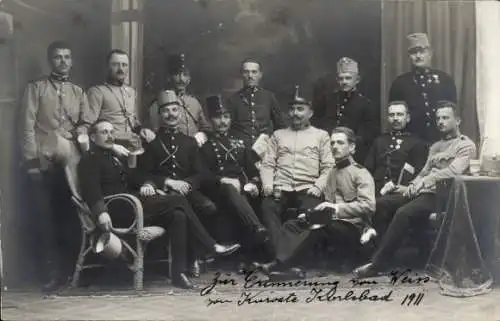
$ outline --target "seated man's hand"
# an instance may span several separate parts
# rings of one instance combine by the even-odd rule
[[[117,144],[113,144],[112,150],[114,153],[115,154],[120,157],[128,157],[130,152],[128,149],[121,145]]]
[[[315,197],[320,198],[321,196],[321,190],[316,186],[312,186],[314,187],[309,188],[307,192],[307,194]]]
[[[248,193],[251,197],[257,197],[259,194],[258,186],[253,183],[248,183],[244,185],[244,191]]]
[[[112,227],[112,223],[110,215],[106,212],[104,212],[100,214],[98,218],[98,225],[100,229],[107,232],[108,230],[109,232]]]
[[[224,177],[219,181],[223,184],[231,185],[239,192],[241,192],[241,184],[239,180],[235,178],[232,178]]]
[[[144,197],[151,196],[152,196],[156,194],[156,190],[153,185],[149,184],[145,184],[140,187],[139,194]]]
[[[272,195],[273,191],[273,186],[267,185],[266,185],[262,187],[263,196],[266,197],[268,197]]]
[[[207,135],[203,132],[199,132],[195,134],[194,137],[197,142],[199,147],[201,147],[207,140]]]
[[[151,130],[147,128],[144,128],[140,130],[140,135],[148,144],[156,138],[156,134]]]
[[[384,195],[393,192],[395,189],[396,191],[396,185],[391,181],[389,181],[383,186],[380,192],[381,195]]]
[[[181,180],[177,180],[167,179],[165,185],[171,189],[179,193],[184,196],[186,196],[191,190],[191,186],[190,184],[186,182]]]
[[[400,194],[401,195],[405,195],[405,192],[406,194],[409,188],[408,186],[398,185],[396,187],[395,185],[394,193]]]
[[[329,202],[325,201],[317,205],[314,209],[314,210],[321,211],[328,208],[332,208],[336,210],[337,210],[337,204],[336,204]]]

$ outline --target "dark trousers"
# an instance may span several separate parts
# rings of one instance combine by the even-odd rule
[[[435,194],[422,194],[411,200],[401,195],[391,194],[377,199],[376,208],[374,219],[375,224],[383,227],[386,222],[390,220],[386,231],[372,259],[373,265],[381,266],[387,263],[391,256],[398,248],[411,227],[425,226],[429,216],[434,210],[436,206],[435,198]]]
[[[190,249],[194,246],[190,236],[194,236],[198,241],[208,248],[213,248],[215,242],[208,233],[201,223],[188,202],[184,196],[173,194],[162,196],[140,197],[143,206],[144,214],[144,222],[145,226],[150,225],[160,226],[166,229],[169,238],[171,243],[172,255],[172,275],[176,276],[187,270],[187,263],[191,258],[187,257]],[[114,224],[117,220],[121,224],[130,224],[132,221],[126,222],[117,207],[110,210]],[[117,219],[117,215],[122,216]]]
[[[307,209],[313,208],[322,201],[318,198],[307,194],[306,190],[295,192],[282,192],[281,198],[278,201],[270,197],[264,198],[262,202],[262,207],[263,223],[268,229],[271,235],[271,240],[275,253],[271,254],[281,260],[287,260],[298,247],[309,235],[309,229],[296,219],[296,215]],[[290,218],[286,217],[286,209],[297,208],[299,213],[294,213],[295,217]],[[284,220],[286,223],[283,225]]]
[[[197,190],[194,190],[185,197],[189,203],[196,214],[204,217],[212,215],[217,211],[215,204],[206,196],[201,192]]]
[[[47,279],[70,274],[74,264],[78,250],[79,233],[80,233],[78,218],[75,210],[71,204],[71,194],[69,190],[62,165],[54,163],[49,169],[36,176],[31,176],[29,180],[34,196],[33,207],[29,210],[34,212],[34,219],[31,223],[31,226],[34,230],[34,244],[37,255],[42,264],[43,278]]]
[[[223,217],[225,221],[231,224],[226,224],[225,228],[238,233],[236,235],[236,239],[246,245],[250,245],[252,233],[259,227],[262,225],[254,210],[250,204],[246,196],[237,191],[238,190],[231,185],[223,184],[211,187],[210,191],[207,190],[206,194],[210,199],[214,201]]]

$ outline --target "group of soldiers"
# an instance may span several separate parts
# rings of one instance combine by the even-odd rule
[[[276,279],[305,277],[305,272],[293,264],[301,251],[322,240],[334,248],[336,261],[353,268],[367,258],[368,244],[375,244],[370,262],[355,269],[354,273],[360,277],[372,276],[391,266],[391,258],[410,228],[425,229],[425,223],[435,206],[436,181],[467,173],[470,159],[475,157],[476,147],[470,139],[459,133],[460,120],[454,80],[445,73],[430,67],[432,50],[426,33],[408,34],[408,52],[413,68],[395,80],[390,90],[386,116],[391,130],[379,136],[377,113],[370,101],[357,90],[360,78],[357,62],[350,58],[341,58],[337,64],[338,88],[316,92],[311,102],[303,96],[297,85],[288,103],[287,114],[282,111],[274,94],[260,86],[263,73],[261,64],[254,59],[245,60],[240,67],[244,87],[229,97],[211,96],[205,100],[205,113],[201,103],[186,91],[191,77],[183,54],[170,56],[169,61],[169,86],[160,92],[148,110],[145,123],[139,120],[135,90],[126,84],[130,60],[126,52],[113,49],[107,57],[108,76],[104,84],[84,90],[70,81],[69,74],[72,64],[71,48],[64,42],[55,42],[49,46],[47,53],[52,73],[29,84],[23,98],[23,147],[26,170],[46,194],[43,219],[52,227],[43,228],[48,281],[43,290],[50,291],[62,285],[62,281],[52,240],[58,229],[54,213],[66,211],[59,192],[64,177],[62,169],[68,167],[77,170],[81,195],[88,206],[93,218],[104,234],[122,223],[123,216],[106,207],[103,197],[120,193],[130,193],[138,196],[143,204],[146,224],[164,226],[172,243],[172,283],[182,288],[193,288],[192,278],[198,276],[197,259],[210,255],[229,255],[246,248],[241,270],[259,269]],[[214,222],[232,232],[233,244],[220,244]]]

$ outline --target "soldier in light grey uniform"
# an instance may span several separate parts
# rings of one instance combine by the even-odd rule
[[[390,258],[400,245],[408,230],[415,220],[425,222],[429,219],[429,214],[435,210],[435,194],[437,181],[464,174],[468,171],[470,160],[476,156],[476,147],[472,140],[465,136],[460,134],[459,129],[460,121],[455,103],[448,101],[443,101],[437,104],[436,114],[437,126],[443,138],[430,147],[428,159],[424,167],[414,180],[410,183],[408,187],[400,186],[401,194],[395,194],[390,198],[384,198],[383,202],[376,201],[376,215],[393,215],[392,220],[376,252],[372,258],[372,262],[357,268],[354,272],[360,277],[366,277],[373,276],[387,267]]]
[[[332,221],[328,222],[320,231],[324,233],[335,248],[340,265],[352,263],[352,259],[360,259],[361,245],[369,240],[361,240],[362,233],[370,228],[372,216],[375,210],[375,186],[373,178],[368,170],[354,161],[353,156],[355,150],[356,136],[353,130],[345,127],[338,127],[333,130],[331,138],[332,144],[332,151],[335,159],[336,167],[330,174],[325,190],[325,201],[317,206],[314,210],[321,211],[332,209]]]
[[[168,59],[169,75],[168,79],[169,85],[167,90],[174,90],[182,105],[178,129],[181,133],[195,138],[199,146],[203,145],[207,139],[206,132],[211,132],[211,126],[206,117],[202,107],[197,98],[187,93],[186,89],[189,85],[191,81],[191,77],[190,72],[186,65],[184,53],[177,55],[171,55]],[[160,126],[159,114],[158,109],[162,106],[158,106],[158,102],[156,99],[150,107],[150,119],[151,127],[156,131]]]
[[[54,42],[47,48],[47,56],[52,71],[50,75],[29,83],[23,95],[21,106],[23,113],[22,135],[23,139],[22,144],[24,166],[30,176],[36,195],[41,197],[36,199],[37,208],[41,213],[35,216],[39,221],[32,224],[38,229],[41,236],[38,241],[42,248],[38,253],[43,253],[43,262],[46,274],[50,279],[44,288],[45,291],[52,291],[64,282],[60,273],[55,241],[56,233],[60,232],[62,223],[59,214],[68,214],[70,196],[68,192],[63,169],[67,165],[75,165],[80,156],[76,141],[78,135],[86,135],[86,129],[83,123],[83,113],[88,107],[88,102],[84,90],[70,81],[69,76],[72,65],[72,53],[69,45],[62,42]]]
[[[83,114],[88,127],[93,124],[98,120],[105,120],[111,123],[116,131],[115,137],[118,142],[124,142],[137,139],[137,134],[148,143],[155,138],[154,132],[149,129],[142,126],[138,116],[137,99],[135,89],[125,84],[129,69],[129,58],[127,53],[121,50],[115,49],[107,55],[108,69],[108,78],[104,84],[91,87],[87,91],[89,102],[89,110]],[[115,148],[114,148],[115,152],[122,153]]]
[[[264,199],[262,203],[262,209],[263,221],[271,234],[272,243],[276,249],[280,247],[280,243],[283,239],[282,234],[282,221],[287,220],[283,215],[285,209],[293,207],[303,210],[314,207],[320,203],[323,192],[326,185],[328,176],[334,164],[331,149],[329,136],[327,132],[311,126],[309,121],[312,115],[311,103],[299,96],[297,88],[293,99],[290,104],[289,113],[292,125],[288,128],[275,131],[270,140],[270,145],[260,168]],[[296,233],[298,237],[293,241],[300,242],[301,238],[307,236]]]

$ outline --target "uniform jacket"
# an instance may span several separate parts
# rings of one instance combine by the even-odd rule
[[[322,191],[324,190],[328,176],[334,164],[334,160],[332,155],[329,134],[325,131],[311,126],[301,130],[293,130],[289,128],[275,131],[270,140],[270,144],[261,166],[261,178],[263,186],[269,186],[280,185],[283,191],[298,191],[310,188],[315,185]]]
[[[435,193],[436,189],[436,182],[442,180],[465,174],[469,170],[470,160],[476,157],[477,150],[473,141],[463,134],[456,137],[450,137],[439,141],[433,144],[430,148],[428,158],[422,170],[418,175],[413,182],[423,181],[424,187],[421,193]]]
[[[234,178],[238,178],[242,184],[252,182],[258,184],[260,180],[259,172],[255,165],[258,157],[250,147],[244,145],[243,141],[229,135],[221,135],[214,133],[210,134],[206,143],[202,146],[200,151],[202,160],[210,172],[210,182],[217,185],[221,178],[225,177]]]
[[[240,139],[244,140],[245,144],[251,146],[259,136],[260,134],[264,133],[270,136],[274,130],[284,128],[285,124],[283,114],[273,93],[267,90],[260,88],[255,88],[255,91],[244,88],[232,95],[227,101],[227,105],[231,112],[232,116],[232,121],[231,134]]]
[[[78,165],[77,170],[79,182],[82,198],[89,207],[93,216],[97,218],[99,214],[108,210],[104,201],[104,196],[122,193],[129,193],[137,190],[144,181],[144,179],[137,170],[132,170],[128,168],[126,159],[120,159],[114,155],[112,151],[93,145],[90,152],[84,154]]]
[[[193,190],[197,190],[204,181],[207,172],[202,163],[197,143],[195,139],[184,134],[177,130],[173,131],[165,128],[160,128],[157,133],[155,140],[145,146],[145,153],[138,158],[138,168],[144,177],[157,188],[163,189],[166,178],[186,181],[191,185]]]
[[[206,117],[202,107],[198,100],[194,96],[187,94],[179,96],[182,104],[179,126],[178,127],[179,131],[188,136],[193,136],[200,131],[207,132],[211,132],[211,126]],[[158,104],[155,100],[150,108],[150,120],[152,129],[156,130],[161,126],[161,121],[158,109]]]
[[[89,111],[84,113],[85,117],[85,121],[89,124],[93,124],[96,120],[101,119],[109,121],[113,126],[116,132],[116,139],[126,139],[130,137],[132,133],[138,133],[140,129],[141,124],[138,117],[136,91],[131,87],[125,85],[117,86],[107,83],[107,84],[90,87],[87,92],[89,101]]]
[[[376,107],[372,104],[370,100],[357,91],[346,92],[340,91],[323,93],[322,95],[316,95],[313,105],[314,114],[312,120],[312,124],[317,127],[325,130],[330,134],[335,127],[343,126],[351,129],[357,134],[356,151],[355,159],[363,161],[374,138],[379,132],[379,122]]]
[[[56,134],[68,140],[74,140],[78,134],[86,133],[86,129],[84,125],[84,114],[88,107],[88,102],[87,97],[83,89],[69,81],[64,81],[56,79],[53,75],[30,82],[27,86],[22,99],[23,121],[23,136],[23,155],[28,167],[40,167],[40,159],[53,153],[57,139]]]
[[[330,173],[325,191],[325,200],[339,205],[337,214],[339,218],[355,225],[362,231],[363,228],[371,224],[371,218],[375,210],[375,187],[373,179],[371,175],[366,168],[356,163],[351,158],[337,163],[335,168]]]
[[[397,100],[401,101],[405,101],[408,105],[411,117],[411,121],[408,125],[408,131],[417,135],[425,141],[432,144],[440,139],[440,134],[436,126],[435,113],[436,103],[441,100],[447,100],[457,103],[457,96],[456,87],[453,79],[448,74],[436,69],[423,69],[419,68],[401,75],[395,80],[391,86],[389,94],[389,100],[393,101]]]
[[[398,181],[400,173],[405,163],[407,163],[414,167],[414,173],[412,179],[420,172],[426,162],[428,151],[427,144],[417,136],[408,132],[399,132],[393,131],[382,135],[376,138],[365,160],[365,166],[374,177],[377,194],[387,182],[392,181],[395,185]]]

